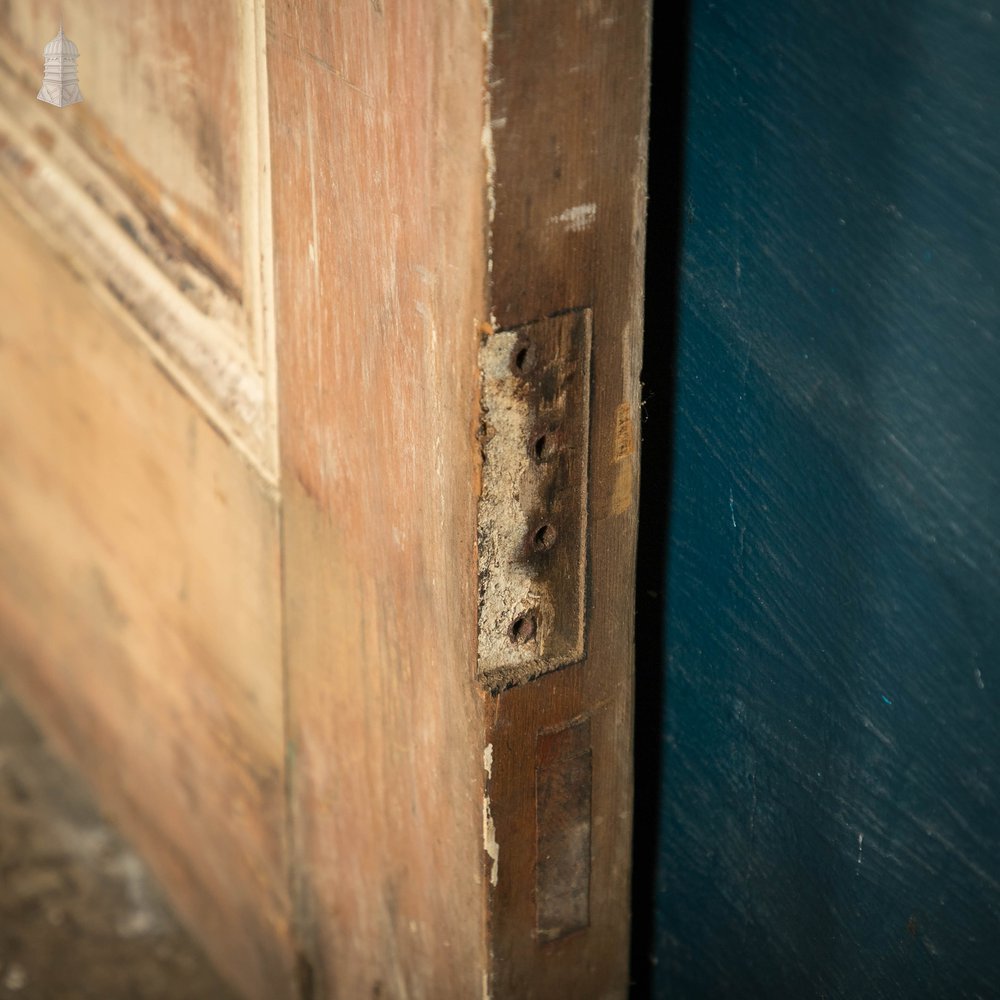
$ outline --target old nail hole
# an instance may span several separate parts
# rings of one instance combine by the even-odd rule
[[[546,551],[554,545],[557,535],[557,531],[553,525],[546,523],[537,528],[532,537],[532,544],[535,551]]]
[[[522,342],[515,346],[511,361],[511,366],[515,373],[522,374],[528,373],[534,367],[535,354],[532,344]]]
[[[510,640],[516,644],[523,644],[529,642],[535,637],[537,629],[537,621],[535,615],[529,612],[516,618],[512,623],[509,630]]]
[[[554,453],[556,449],[556,437],[554,431],[549,431],[538,434],[532,442],[531,449],[533,455],[536,460],[541,461],[550,458]]]

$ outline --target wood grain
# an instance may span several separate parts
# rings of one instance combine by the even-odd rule
[[[118,2],[96,5],[80,0],[43,0],[0,4],[0,34],[18,50],[16,69],[33,95],[37,91],[43,46],[55,34],[62,18],[67,34],[81,50],[78,66],[84,103],[67,115],[48,115],[49,120],[69,129],[98,163],[132,185],[151,205],[164,212],[183,235],[182,244],[199,248],[218,274],[236,290],[241,289],[243,223],[241,217],[243,52],[240,29],[241,7],[249,6],[249,0],[215,0],[210,4],[187,0],[161,5]]]
[[[270,174],[252,190],[232,173],[227,144],[208,176],[224,188],[205,202],[199,180],[149,168],[145,133],[117,143],[108,114],[78,117],[66,134],[36,129],[18,112],[0,154],[0,194],[37,228],[73,141],[129,207],[119,228],[132,243],[101,276],[96,248],[125,245],[92,216],[87,183],[77,183],[66,215],[78,240],[41,237],[12,218],[0,241],[4,298],[19,302],[0,332],[0,442],[10,477],[0,488],[0,633],[17,658],[12,681],[96,783],[108,807],[149,856],[219,961],[251,997],[614,997],[626,991],[631,770],[631,642],[649,5],[644,3],[424,2],[273,0],[205,15],[206,33],[243,47],[242,85],[268,90],[239,109],[208,102]],[[477,534],[481,338],[570,311],[592,317],[589,464],[584,491],[566,502],[586,528],[588,580],[573,553],[573,598],[588,618],[585,660],[515,690],[490,695],[477,680]],[[186,295],[165,244],[145,240],[167,201],[192,208],[173,232],[186,251],[211,265],[214,287],[251,316],[242,356],[258,376],[266,414],[280,413],[278,478],[263,459],[250,466],[224,421],[207,422],[187,381],[102,291],[114,278],[125,301],[160,282]],[[221,315],[205,309],[206,322],[168,313],[164,339],[187,337],[215,362],[229,333]],[[170,14],[170,51],[204,52]],[[25,22],[0,3],[0,34],[21,39]],[[117,20],[115,44],[139,67],[138,43]],[[215,225],[232,210],[242,212],[239,233],[223,239]],[[176,137],[188,164],[199,155],[182,127]],[[573,753],[553,756],[561,732],[570,732]],[[268,366],[268,331],[276,330],[278,366]],[[8,92],[27,85],[7,63]]]
[[[55,261],[44,243],[0,201],[0,397],[0,640],[6,677],[64,752],[90,779],[108,812],[151,862],[185,919],[195,926],[219,966],[253,998],[290,997],[289,911],[285,881],[278,507],[269,489],[67,267]]]
[[[627,989],[632,748],[632,624],[641,328],[649,10],[645,3],[587,4],[500,0],[493,7],[492,63],[490,73],[493,194],[491,310],[497,327],[515,326],[570,308],[591,307],[593,325],[589,507],[588,647],[585,661],[493,697],[487,713],[494,765],[488,787],[499,852],[499,877],[490,897],[491,944],[495,958],[491,985],[495,997],[625,996]],[[583,717],[589,720],[593,782],[589,927],[545,944],[535,934],[536,803],[535,742],[540,731],[558,730]]]
[[[485,318],[485,164],[482,151],[483,11],[478,3],[454,4],[347,2],[329,5],[283,0],[268,7],[274,179],[276,294],[279,339],[286,646],[297,922],[303,951],[302,970],[316,997],[481,997],[488,963],[484,921],[483,766],[483,698],[476,685],[475,463],[478,328]]]
[[[115,68],[113,74],[96,74],[103,86],[123,72],[143,80],[151,91],[123,84],[109,92],[97,87],[64,115],[36,101],[38,54],[25,47],[47,16],[45,10],[0,10],[0,175],[19,211],[43,232],[54,249],[90,280],[94,292],[125,313],[134,330],[195,401],[268,480],[276,480],[276,431],[266,75],[262,11],[248,0],[222,6],[194,33],[140,19],[142,27],[127,31],[116,6],[83,23],[78,43]],[[204,79],[205,93],[191,93],[185,68],[205,54],[197,50],[213,33],[227,57]],[[213,202],[194,212],[177,184],[198,185],[208,168]],[[226,153],[201,161],[193,148],[209,134],[225,135]],[[166,108],[156,103],[163,85],[159,76],[173,72],[178,77]],[[164,29],[152,48],[145,32]],[[116,120],[123,132],[117,133],[108,123]],[[222,232],[228,247],[217,245]],[[187,157],[188,169],[177,167]]]

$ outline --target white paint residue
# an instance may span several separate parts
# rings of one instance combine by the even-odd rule
[[[595,223],[597,208],[596,203],[585,203],[565,210],[558,215],[550,218],[550,223],[562,223],[570,232],[577,232],[588,228]]]
[[[981,672],[979,668],[975,668],[974,673],[975,679],[977,686],[980,690],[984,690],[985,687]]]
[[[24,988],[28,982],[28,977],[25,968],[17,962],[14,962],[9,965],[4,976],[3,983],[4,989],[12,993],[17,992]]]
[[[492,777],[493,751],[493,746],[491,742],[484,748],[483,755],[483,765],[487,775],[487,777]]]
[[[482,143],[487,173],[487,192],[488,220],[491,228],[495,217],[496,205],[494,184],[496,164],[492,133],[493,123],[491,112],[492,108],[491,81],[493,65],[493,10],[491,0],[484,0],[484,19],[483,36],[486,85],[483,89],[484,117],[482,136]],[[492,253],[492,229],[490,235],[490,250]]]
[[[482,138],[482,143],[486,162],[488,219],[491,227],[495,219],[496,209],[496,202],[494,181],[496,165],[491,123],[487,120],[483,127]]]
[[[482,144],[486,170],[487,228],[487,274],[492,277],[493,267],[493,225],[496,213],[495,179],[496,171],[496,161],[493,138],[492,99],[491,89],[493,65],[493,13],[492,0],[483,0],[484,18],[483,36],[485,71],[485,77],[483,89],[483,113]],[[497,326],[495,317],[491,310],[490,322],[493,327]]]
[[[857,840],[858,846],[857,864],[860,868],[862,862],[863,842],[863,833],[859,832]],[[856,876],[858,872],[856,869]]]
[[[310,260],[313,266],[313,293],[319,296],[319,267],[317,251],[318,243],[318,219],[316,185],[316,168],[312,127],[311,88],[305,87],[307,146],[308,150],[312,240],[310,242]]]
[[[492,863],[490,878],[491,885],[495,887],[498,883],[498,867],[499,847],[496,837],[495,825],[491,813],[490,799],[487,793],[483,800],[483,826],[484,848]]]

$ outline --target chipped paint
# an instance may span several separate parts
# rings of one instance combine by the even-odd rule
[[[614,457],[615,462],[621,462],[636,452],[634,424],[632,417],[632,408],[630,403],[626,401],[619,404],[615,413],[615,434]]]
[[[491,861],[490,885],[496,887],[498,883],[499,859],[499,845],[496,838],[495,825],[491,813],[491,803],[489,794],[484,792],[483,803],[483,827],[484,849]]]
[[[569,232],[580,232],[593,226],[596,220],[597,208],[596,203],[591,202],[574,206],[549,219],[550,224],[562,224]]]
[[[248,274],[232,273],[210,242],[163,233],[166,216],[160,217],[109,169],[90,158],[73,132],[59,126],[53,141],[46,109],[15,100],[19,56],[0,38],[0,127],[10,148],[0,171],[20,196],[18,213],[61,255],[70,254],[77,274],[116,314],[186,396],[191,399],[272,490],[277,484],[276,374],[274,370],[269,256],[270,228],[269,184],[261,182],[245,193],[240,224],[246,246]],[[243,153],[248,177],[267,169],[266,105],[251,116],[249,102],[242,113],[248,138]],[[265,71],[254,56],[263,26],[247,14],[243,31],[244,56],[259,81]],[[158,191],[147,198],[153,205],[161,200]]]
[[[492,778],[493,752],[493,744],[489,743],[484,749],[483,754],[483,766],[488,778]]]
[[[486,201],[487,205],[486,264],[488,277],[492,277],[493,267],[493,228],[496,212],[495,178],[496,174],[496,160],[493,136],[492,101],[491,79],[493,70],[493,8],[491,0],[483,0],[484,22],[482,35],[484,50],[485,79],[483,89],[483,110],[482,147],[486,170]],[[494,314],[491,310],[490,321],[494,328],[497,324]]]

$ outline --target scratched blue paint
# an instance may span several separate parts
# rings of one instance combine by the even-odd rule
[[[664,596],[640,618],[640,634],[661,629],[663,691],[655,678],[657,649],[639,662],[639,708],[662,695],[659,749],[639,730],[639,748],[658,759],[657,790],[639,784],[637,845],[656,835],[655,862],[635,872],[640,889],[651,884],[652,933],[634,973],[653,996],[673,998],[911,998],[997,996],[1000,963],[1000,685],[969,682],[974,666],[1000,663],[1000,259],[1000,12],[996,3],[947,0],[693,0],[676,359],[662,359],[656,311],[647,330],[651,418],[644,439],[644,470],[671,465],[669,517],[666,572],[649,587]],[[654,549],[653,518],[640,525],[640,554]],[[674,389],[671,420],[656,425],[654,409]],[[663,244],[651,227],[651,254]],[[649,917],[637,908],[637,934]],[[655,816],[642,811],[657,794]]]

